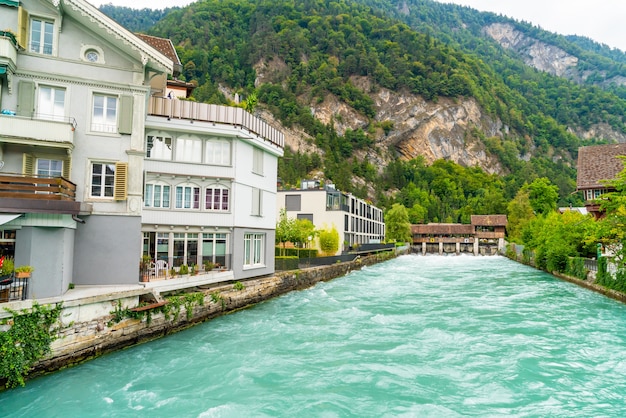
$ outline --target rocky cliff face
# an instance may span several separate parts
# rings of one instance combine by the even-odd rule
[[[606,77],[606,73],[602,71],[582,70],[579,65],[579,58],[554,45],[549,44],[528,36],[516,29],[514,25],[506,23],[495,23],[483,28],[483,32],[505,48],[515,51],[524,61],[528,65],[539,70],[580,83],[585,82],[592,74],[596,73],[602,78]],[[600,84],[607,84],[626,85],[626,79],[620,75],[604,79]]]
[[[578,62],[578,58],[553,45],[548,44],[527,36],[518,30],[512,24],[495,23],[488,26],[483,29],[484,33],[499,43],[502,47],[513,50],[521,56],[526,64],[542,71],[562,77],[570,77],[581,78],[576,69]]]

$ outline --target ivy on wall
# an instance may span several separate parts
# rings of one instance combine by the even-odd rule
[[[51,343],[58,338],[58,332],[60,328],[60,316],[62,308],[62,302],[55,305],[41,305],[34,303],[31,309],[24,309],[18,312],[5,308],[7,312],[11,313],[13,317],[2,320],[1,324],[8,328],[0,332],[0,380],[5,380],[5,388],[13,388],[19,385],[24,386],[24,377],[35,363],[51,350]]]

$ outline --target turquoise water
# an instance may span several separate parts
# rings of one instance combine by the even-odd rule
[[[309,289],[293,293],[153,342],[111,354],[70,369],[30,381],[25,388],[0,393],[0,416],[47,417],[452,417],[460,416],[575,417],[626,417],[626,306],[501,257],[471,257],[403,256]]]

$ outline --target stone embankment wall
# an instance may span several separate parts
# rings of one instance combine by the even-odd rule
[[[188,304],[189,313],[184,304],[179,304],[179,312],[170,310],[167,314],[157,306],[153,309],[148,309],[133,318],[126,315],[139,305],[139,301],[145,296],[136,293],[112,295],[105,299],[101,298],[65,306],[61,316],[63,325],[57,340],[52,343],[51,353],[37,363],[29,374],[29,378],[72,365],[118,349],[165,336],[193,325],[258,303],[292,291],[308,288],[322,281],[327,281],[344,275],[363,266],[375,264],[395,257],[399,252],[388,252],[359,258],[351,262],[279,273],[273,276],[241,281],[243,288],[232,283],[224,283],[198,288],[185,289],[189,292],[202,293],[202,303]]]

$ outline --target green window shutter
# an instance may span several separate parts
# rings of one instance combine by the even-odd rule
[[[19,116],[32,117],[34,112],[35,96],[35,83],[33,82],[21,80],[19,83],[18,96],[17,115]]]
[[[120,99],[119,132],[121,134],[132,134],[133,112],[133,96],[121,96]]]
[[[115,165],[114,190],[114,200],[127,200],[127,187],[128,167],[128,163],[124,162],[116,162]]]
[[[34,164],[35,160],[34,156],[30,154],[24,153],[23,156],[22,174],[29,176],[35,175],[34,174]]]

